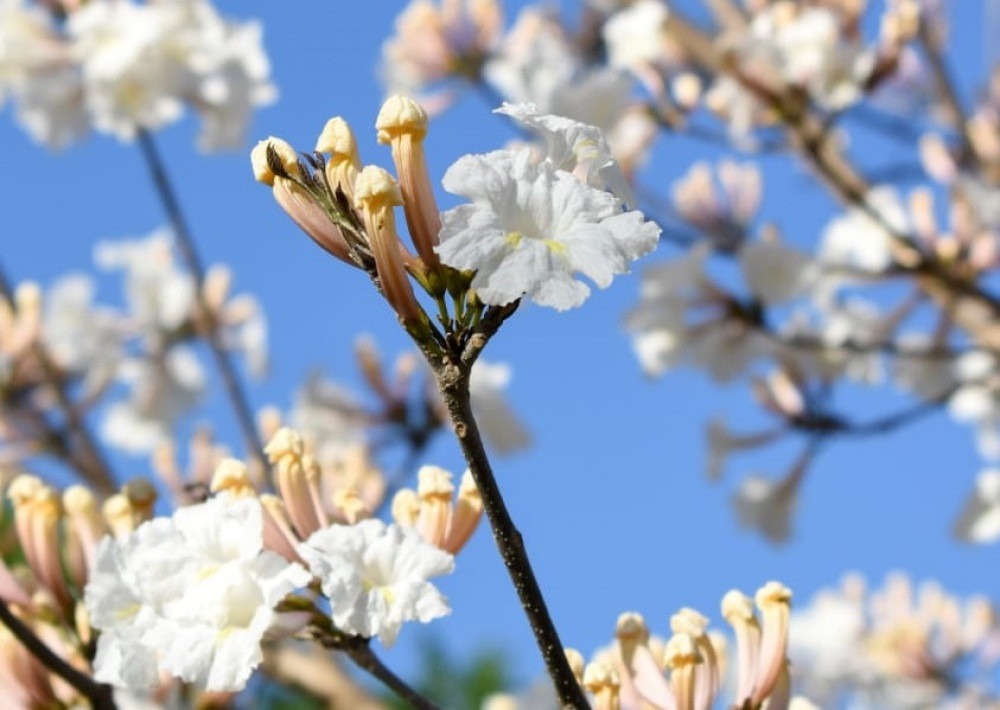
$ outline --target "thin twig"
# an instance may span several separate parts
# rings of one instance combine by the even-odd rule
[[[17,616],[12,613],[5,600],[0,599],[0,621],[27,650],[50,671],[65,681],[87,699],[95,710],[115,710],[116,707],[111,686],[98,683],[57,655],[25,624]]]
[[[368,640],[362,639],[362,643],[351,643],[343,650],[357,666],[363,669],[390,689],[417,710],[440,710],[438,706],[409,685],[382,662],[380,658],[371,650]]]
[[[56,443],[58,456],[72,462],[79,475],[101,492],[108,493],[114,490],[116,478],[111,467],[90,430],[79,408],[70,395],[65,378],[58,367],[52,360],[40,338],[33,343],[32,352],[48,385],[54,394],[65,423],[65,431],[56,429],[40,414],[39,419],[43,422],[51,443]],[[13,305],[14,301],[13,288],[1,264],[0,266],[0,296]]]
[[[163,207],[174,233],[182,258],[195,280],[195,294],[199,308],[207,323],[204,335],[222,379],[224,389],[233,409],[249,455],[256,461],[263,471],[269,471],[269,466],[263,454],[263,444],[247,397],[235,367],[221,340],[213,315],[209,310],[205,301],[202,287],[205,279],[205,270],[192,235],[170,179],[153,137],[147,130],[139,129],[138,142]]]
[[[562,706],[582,710],[590,707],[567,661],[564,648],[547,608],[545,600],[531,566],[523,540],[511,517],[499,488],[483,444],[481,435],[471,409],[468,382],[471,363],[464,365],[446,365],[438,370],[440,387],[460,445],[467,464],[478,487],[496,544],[529,622]]]
[[[925,17],[920,24],[918,37],[926,55],[933,79],[952,126],[960,140],[960,162],[964,165],[974,164],[977,158],[970,132],[967,114],[958,93],[954,82],[950,77],[937,40],[934,35],[935,31]]]

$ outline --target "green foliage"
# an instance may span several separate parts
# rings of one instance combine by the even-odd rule
[[[457,657],[448,651],[437,637],[427,635],[422,642],[421,665],[419,676],[411,683],[418,691],[444,708],[459,710],[475,710],[480,708],[484,699],[492,694],[506,691],[512,686],[512,680],[507,672],[508,664],[502,652],[494,649],[482,649],[467,657]],[[409,710],[410,706],[399,698],[387,695],[383,698],[387,706],[395,710]]]

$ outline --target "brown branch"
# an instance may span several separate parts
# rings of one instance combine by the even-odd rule
[[[224,390],[233,410],[249,456],[255,460],[263,472],[271,469],[263,453],[263,446],[249,402],[235,367],[220,338],[215,317],[206,304],[202,288],[205,278],[205,270],[183,212],[153,137],[147,130],[139,129],[138,142],[157,192],[176,239],[183,261],[195,280],[195,294],[200,311],[207,323],[204,335],[223,383]]]
[[[934,29],[924,16],[919,25],[918,37],[928,60],[929,67],[948,119],[960,140],[960,148],[959,163],[967,166],[973,164],[978,160],[969,128],[968,116],[947,69]]]
[[[0,621],[23,646],[41,663],[49,670],[67,683],[87,699],[95,710],[116,710],[113,694],[111,686],[98,683],[56,654],[25,624],[9,608],[5,600],[0,599]]]
[[[52,391],[65,422],[65,432],[55,428],[39,413],[37,418],[44,426],[48,442],[55,447],[57,456],[71,463],[75,471],[85,480],[103,493],[111,493],[115,488],[115,474],[90,430],[80,409],[72,399],[64,375],[52,360],[40,338],[32,344],[32,354],[40,367],[46,383]],[[13,288],[4,271],[0,265],[0,296],[13,305],[14,301]]]
[[[483,499],[484,508],[490,523],[495,541],[532,630],[562,707],[583,710],[590,707],[567,661],[564,648],[550,615],[542,592],[532,569],[523,540],[509,513],[493,472],[471,409],[468,384],[473,357],[468,360],[463,359],[460,364],[447,364],[437,369],[440,388],[467,464]]]

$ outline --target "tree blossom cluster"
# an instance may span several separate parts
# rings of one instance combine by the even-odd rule
[[[445,110],[468,86],[598,126],[605,132],[611,156],[664,227],[664,238],[684,253],[643,270],[638,303],[624,317],[641,369],[654,377],[681,365],[703,370],[718,382],[745,381],[770,422],[756,430],[734,432],[720,419],[709,426],[711,478],[720,476],[727,455],[793,437],[805,443],[782,477],[746,476],[732,499],[740,521],[776,542],[790,537],[796,494],[824,441],[892,429],[939,407],[974,429],[979,451],[988,465],[999,456],[994,370],[999,299],[989,285],[997,263],[998,213],[996,207],[997,82],[987,81],[972,107],[963,106],[946,66],[947,22],[940,4],[899,0],[878,11],[859,1],[706,2],[711,22],[692,19],[685,4],[652,0],[585,3],[580,17],[562,17],[540,5],[524,7],[506,30],[499,2],[411,3],[399,17],[394,35],[384,44],[383,76],[388,88],[426,94],[435,110]],[[807,166],[843,205],[843,213],[816,227],[816,239],[784,228],[780,214],[769,215],[767,186],[748,156],[786,154]],[[729,156],[692,166],[665,191],[660,175],[642,167],[664,142],[689,138],[718,144]],[[840,383],[872,387],[892,383],[910,402],[881,416],[865,418],[833,408],[833,392]],[[980,480],[954,529],[966,540],[985,542],[996,538],[988,470]],[[905,190],[877,175],[888,168],[871,159],[880,141],[907,145],[911,159]]]
[[[91,129],[129,142],[142,130],[155,130],[179,119],[186,107],[195,110],[201,119],[200,147],[208,151],[241,147],[253,109],[274,101],[277,92],[270,80],[270,64],[261,42],[261,28],[258,23],[227,21],[208,0],[96,0],[45,3],[31,0],[5,0],[0,7],[0,105],[9,100],[18,122],[37,141],[51,148],[62,148],[84,137]]]
[[[428,623],[451,612],[433,579],[450,573],[485,516],[552,681],[541,701],[494,695],[486,707],[589,707],[598,710],[709,710],[724,700],[739,710],[801,710],[847,702],[853,707],[993,707],[1000,632],[993,605],[894,577],[875,592],[853,577],[793,614],[789,588],[769,581],[753,597],[731,590],[720,605],[732,636],[708,629],[709,619],[686,607],[670,618],[670,638],[657,637],[638,613],[621,614],[612,643],[587,661],[560,640],[486,451],[517,452],[531,437],[502,396],[512,371],[481,356],[525,299],[561,312],[581,305],[665,241],[682,253],[642,270],[637,303],[622,317],[641,369],[653,377],[682,366],[700,368],[717,382],[745,381],[769,422],[757,431],[735,432],[721,418],[708,423],[709,479],[721,478],[730,455],[792,437],[803,444],[784,477],[745,476],[733,500],[740,521],[776,542],[790,537],[797,492],[823,445],[837,437],[891,430],[937,408],[974,427],[983,459],[1000,459],[999,298],[990,289],[997,263],[998,88],[993,81],[968,111],[950,83],[943,57],[948,34],[934,2],[887,2],[874,34],[857,0],[712,0],[711,23],[689,20],[679,2],[588,0],[577,22],[529,5],[506,30],[499,0],[415,0],[400,14],[380,72],[390,92],[375,120],[376,140],[390,148],[394,171],[362,161],[356,134],[342,117],[330,118],[309,153],[271,136],[252,150],[251,168],[287,216],[339,267],[363,271],[417,347],[387,367],[369,338],[355,346],[365,396],[320,375],[307,379],[286,413],[275,407],[250,410],[233,356],[261,375],[267,366],[267,325],[253,296],[232,296],[228,269],[203,269],[182,218],[146,239],[99,243],[97,267],[123,275],[124,308],[97,304],[91,278],[72,274],[48,289],[0,278],[0,480],[8,503],[0,512],[0,704],[14,708],[229,703],[267,662],[299,642],[342,654],[418,708],[436,706],[381,663],[370,642],[391,646],[407,622]],[[275,98],[258,24],[229,22],[204,0],[0,1],[0,96],[35,140],[61,148],[93,128],[127,141],[141,136],[153,174],[160,171],[151,134],[191,107],[201,116],[203,148],[238,145],[253,109]],[[491,114],[514,125],[523,139],[486,154],[460,156],[440,179],[464,203],[439,210],[425,150],[431,116],[450,107],[469,86],[495,99]],[[772,218],[763,174],[745,157],[766,152],[795,156],[844,204],[811,244]],[[848,141],[860,125],[876,132],[913,112],[927,120],[911,132],[917,186],[903,192]],[[177,434],[211,384],[206,348],[242,432],[246,461],[201,428],[181,453]],[[645,184],[660,137],[687,136],[719,144],[732,156],[691,166],[662,198]],[[1000,537],[1000,472],[986,469],[956,521],[961,538],[984,543]],[[832,392],[847,382],[873,387],[889,380],[914,401],[906,408],[863,420],[834,408]],[[446,469],[419,463],[431,438],[449,427],[469,468],[457,483]],[[149,457],[150,475],[121,482],[102,445]],[[30,472],[55,461],[83,482],[60,488]],[[326,698],[333,707],[359,697],[378,703],[349,679]],[[388,444],[402,444],[400,475],[389,475]],[[324,676],[340,674],[334,655],[324,654]]]

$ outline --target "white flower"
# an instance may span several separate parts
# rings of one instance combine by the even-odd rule
[[[162,358],[148,359],[132,358],[120,363],[117,375],[120,380],[130,385],[131,389],[128,399],[113,404],[108,408],[101,428],[103,437],[113,445],[132,453],[147,453],[171,436],[175,422],[195,405],[206,388],[206,378],[200,362],[192,349],[185,346],[175,345]]]
[[[135,326],[143,332],[155,334],[161,331],[171,331],[179,327],[190,317],[195,305],[194,279],[176,266],[172,250],[173,239],[169,229],[159,229],[145,238],[128,240],[99,242],[94,251],[94,258],[100,268],[107,271],[124,270],[126,301]]]
[[[795,298],[805,290],[813,275],[813,265],[808,256],[775,240],[760,240],[744,244],[739,253],[739,259],[747,285],[751,292],[766,305],[775,305]]]
[[[277,620],[274,608],[292,589],[307,584],[310,575],[300,566],[262,548],[262,513],[257,499],[220,496],[205,503],[178,510],[171,519],[160,518],[141,525],[134,533],[120,540],[105,538],[99,546],[91,578],[85,591],[85,601],[92,625],[101,630],[94,666],[96,680],[136,689],[147,688],[159,682],[161,672],[220,691],[241,689],[262,659],[261,639]]]
[[[608,62],[611,66],[621,68],[631,68],[643,65],[654,65],[664,59],[665,51],[665,24],[669,16],[669,9],[666,3],[656,0],[639,0],[609,17],[602,27],[602,35],[608,52]]]
[[[621,212],[621,204],[614,196],[587,186],[568,173],[554,169],[549,163],[532,164],[530,151],[496,151],[490,154],[464,156],[448,169],[442,182],[447,190],[473,201],[442,214],[442,229],[437,250],[443,263],[458,269],[477,271],[472,284],[484,302],[495,305],[507,304],[527,294],[537,303],[563,310],[581,305],[591,291],[573,276],[581,272],[601,288],[609,286],[615,274],[627,273],[631,261],[655,248],[660,229],[636,211]]]
[[[510,366],[502,363],[492,363],[479,359],[472,368],[469,385],[472,409],[489,445],[500,454],[512,453],[526,448],[531,442],[530,434],[511,409],[503,394],[510,381],[512,375]]]
[[[825,228],[819,253],[821,260],[833,266],[848,266],[879,273],[892,264],[891,237],[884,225],[888,226],[897,233],[909,233],[909,221],[902,203],[895,188],[887,186],[873,188],[867,198],[867,205],[882,218],[878,222],[866,211],[859,208],[851,208],[843,215],[836,218]]]
[[[982,472],[977,479],[974,491],[967,500],[954,527],[955,535],[960,539],[975,543],[991,543],[1000,539],[1000,470],[991,469]]]
[[[350,526],[336,525],[316,532],[297,549],[322,584],[322,589],[330,600],[333,621],[338,628],[348,633],[369,637],[378,636],[385,646],[393,645],[403,622],[416,620],[425,623],[451,612],[446,600],[427,579],[453,571],[453,556],[425,542],[416,530],[369,519]]]
[[[773,542],[779,543],[789,540],[791,516],[795,506],[797,485],[794,479],[785,479],[774,481],[758,476],[747,476],[741,481],[739,489],[732,500],[741,526],[755,529]]]
[[[545,161],[557,170],[575,173],[585,183],[599,189],[609,191],[621,200],[630,209],[635,206],[632,191],[599,128],[561,116],[541,114],[533,103],[517,104],[505,103],[493,112],[510,116],[538,135],[546,144]]]

